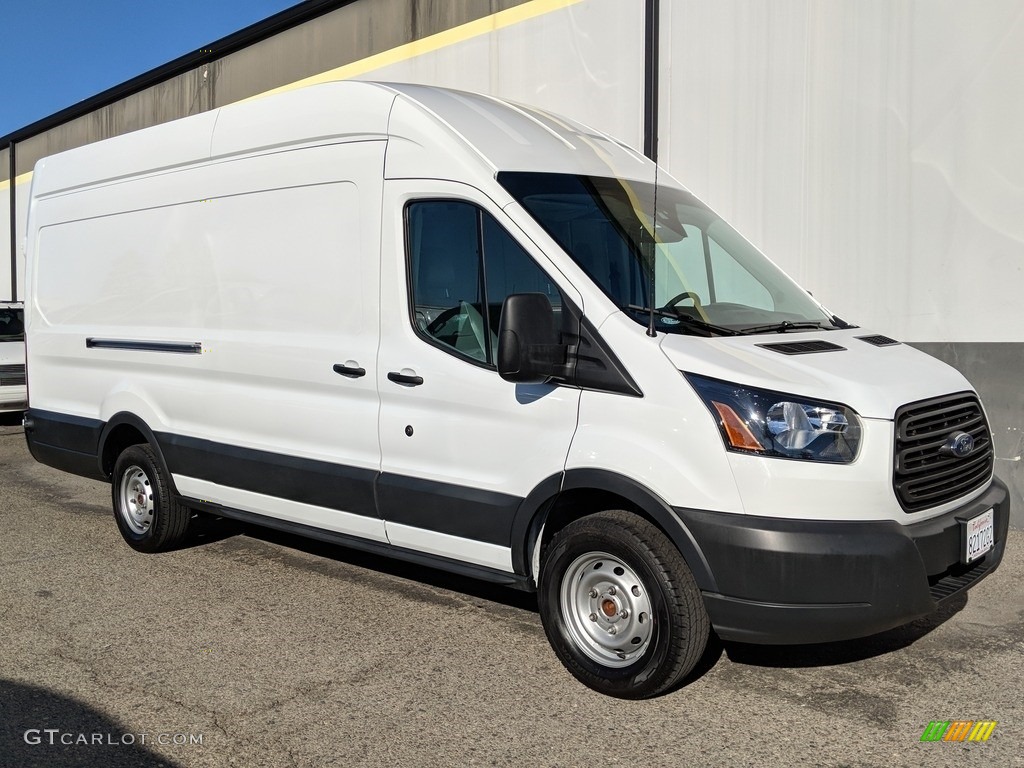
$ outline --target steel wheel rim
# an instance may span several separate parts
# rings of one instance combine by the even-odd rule
[[[119,513],[121,518],[131,531],[139,536],[148,532],[152,524],[154,515],[153,487],[148,477],[143,469],[136,465],[131,465],[122,475],[119,490]]]
[[[590,552],[576,558],[566,570],[560,584],[560,604],[563,621],[575,645],[590,659],[604,666],[618,668],[629,666],[644,654],[650,645],[653,635],[653,612],[647,587],[632,568],[619,558],[603,552]]]

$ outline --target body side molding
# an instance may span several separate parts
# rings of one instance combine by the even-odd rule
[[[418,551],[412,550],[290,521],[226,507],[186,497],[179,497],[182,502],[188,506],[207,513],[228,518],[349,548],[397,559],[463,576],[487,581],[525,591],[532,591],[532,583],[530,579],[521,575]]]

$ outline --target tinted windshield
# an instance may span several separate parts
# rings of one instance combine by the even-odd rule
[[[502,172],[497,179],[507,189],[617,305],[641,323],[647,324],[650,315],[640,308],[654,308],[658,331],[693,333],[696,322],[718,326],[717,330],[741,332],[784,323],[831,329],[839,326],[810,296],[704,204],[688,193],[674,188],[658,187],[656,226],[651,226],[656,194],[654,185],[611,178],[544,173]]]
[[[19,308],[6,308],[0,307],[0,342],[15,341],[24,341],[23,309]]]

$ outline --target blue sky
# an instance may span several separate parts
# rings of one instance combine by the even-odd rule
[[[0,137],[4,135],[261,20],[300,2],[291,0],[0,0]]]

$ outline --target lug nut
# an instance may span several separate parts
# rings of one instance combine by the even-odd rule
[[[589,593],[590,598],[595,599],[599,596],[599,592],[596,588],[592,588]]]
[[[614,636],[617,632],[617,628],[614,626],[612,626],[608,628],[608,633]]]
[[[596,613],[591,613],[589,616],[590,620],[596,622],[598,617],[597,617]]]
[[[627,609],[623,609],[619,614],[622,619],[627,619],[629,616],[629,612]]]
[[[609,595],[613,595],[617,594],[616,589],[614,586],[610,586],[612,587],[609,587],[608,592]]]

